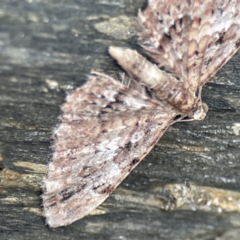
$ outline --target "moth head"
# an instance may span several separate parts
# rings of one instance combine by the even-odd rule
[[[202,102],[203,101],[198,101],[195,108],[194,109],[189,116],[189,118],[191,118],[193,120],[203,120],[206,116],[207,110],[208,112],[208,108],[207,104]]]

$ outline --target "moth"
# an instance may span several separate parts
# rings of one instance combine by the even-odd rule
[[[139,34],[139,42],[146,52],[148,59],[133,50],[119,47],[109,47],[109,53],[128,74],[125,85],[107,75],[95,72],[90,75],[87,83],[68,96],[62,107],[61,122],[54,131],[53,158],[48,167],[47,175],[43,186],[43,199],[44,213],[47,223],[51,227],[57,227],[69,224],[85,216],[104,201],[109,195],[149,152],[173,123],[184,120],[203,120],[206,114],[201,98],[202,87],[233,55],[240,47],[240,0],[149,0],[148,5],[144,12],[140,11],[138,18],[143,30]]]

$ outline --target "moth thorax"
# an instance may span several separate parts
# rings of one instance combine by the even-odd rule
[[[175,93],[172,98],[169,98],[168,101],[170,104],[177,108],[180,112],[185,113],[187,113],[193,111],[195,105],[195,101],[196,97],[193,93],[186,90],[185,92],[183,88],[181,91],[175,92]]]
[[[165,82],[161,82],[156,86],[152,89],[156,98],[161,101],[164,100],[166,101],[176,108],[182,113],[187,113],[193,111],[194,108],[196,104],[195,105],[196,98],[195,93],[192,92],[185,88],[182,82],[177,83],[170,78],[169,81]]]

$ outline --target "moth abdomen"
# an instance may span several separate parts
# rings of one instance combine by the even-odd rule
[[[167,73],[161,70],[154,64],[149,61],[144,57],[141,55],[136,51],[130,49],[118,47],[114,47],[112,45],[109,49],[110,54],[129,75],[135,79],[139,81],[139,83],[151,89],[160,84],[163,86],[168,82],[169,82],[169,77]],[[177,79],[172,79],[173,83],[177,83]]]
[[[119,47],[110,47],[109,52],[112,57],[116,59],[123,69],[127,71],[129,75],[138,80],[140,84],[146,86],[149,90],[152,96],[159,100],[164,100],[166,101],[183,113],[189,112],[193,110],[195,103],[195,93],[191,92],[190,88],[186,88],[185,84],[181,81],[177,80],[175,76],[171,74],[161,70],[154,64],[149,61],[144,57],[137,52],[133,50]]]

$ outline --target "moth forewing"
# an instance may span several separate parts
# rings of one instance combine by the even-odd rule
[[[53,158],[48,168],[48,172],[43,185],[43,205],[47,223],[52,227],[67,225],[85,216],[93,209],[102,203],[121,182],[139,163],[159,140],[170,125],[186,117],[190,120],[202,120],[205,116],[204,105],[201,100],[201,88],[230,58],[240,47],[240,0],[210,0],[206,1],[198,0],[181,1],[161,0],[149,0],[147,9],[139,15],[139,21],[143,28],[139,36],[140,43],[155,63],[151,62],[133,50],[113,47],[110,48],[110,53],[130,75],[129,87],[123,85],[107,75],[96,73],[90,75],[88,82],[68,96],[62,107],[61,123],[54,131]]]

